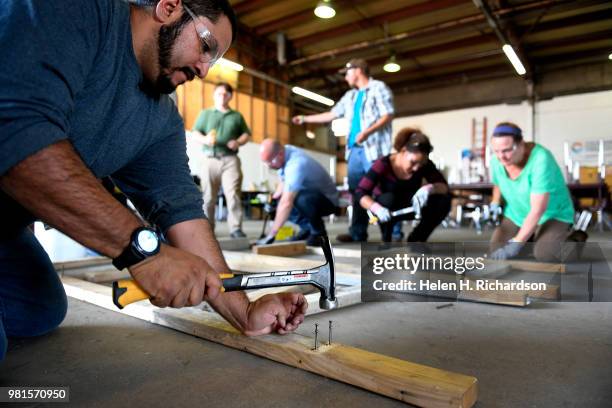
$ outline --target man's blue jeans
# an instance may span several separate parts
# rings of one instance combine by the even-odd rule
[[[352,147],[349,154],[348,163],[348,182],[349,190],[353,196],[361,179],[367,172],[370,168],[372,164],[365,156],[365,152],[363,147]],[[353,200],[353,211],[352,220],[349,232],[354,241],[366,241],[368,236],[367,230],[368,226],[368,219],[367,212],[361,206],[357,200]]]
[[[54,269],[51,261],[31,230],[27,228],[21,228],[17,232],[0,236],[0,361],[4,359],[7,349],[8,337],[31,337],[45,334],[59,326],[66,314],[67,308],[67,300],[65,292],[57,273]]]
[[[324,195],[318,191],[302,191],[296,196],[292,210],[290,214],[289,221],[299,225],[301,230],[307,231],[312,235],[326,235],[326,229],[322,217],[328,215],[335,213],[336,209],[335,205]]]

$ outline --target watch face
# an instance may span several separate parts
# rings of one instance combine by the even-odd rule
[[[159,245],[159,240],[157,236],[153,231],[147,230],[143,230],[138,233],[137,238],[137,244],[143,251],[151,253],[157,249]]]

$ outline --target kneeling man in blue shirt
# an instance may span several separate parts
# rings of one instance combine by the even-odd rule
[[[325,225],[322,219],[323,216],[333,214],[338,204],[338,195],[336,187],[328,172],[316,161],[305,153],[302,149],[290,145],[282,146],[279,142],[269,139],[262,141],[260,149],[260,159],[269,167],[277,170],[281,180],[273,196],[274,199],[280,199],[273,224],[269,233],[266,237],[259,240],[257,244],[268,244],[273,242],[276,234],[287,220],[295,223],[300,226],[300,232],[297,239],[306,239],[309,245],[318,245],[322,236],[326,235]]]

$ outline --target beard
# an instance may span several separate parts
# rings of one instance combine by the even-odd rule
[[[157,70],[158,74],[153,83],[146,84],[146,88],[150,93],[159,94],[170,94],[175,91],[177,85],[172,82],[172,74],[177,71],[181,71],[185,74],[187,81],[191,81],[196,75],[194,71],[188,67],[172,68],[171,63],[172,54],[174,49],[174,45],[184,26],[178,21],[170,25],[160,27],[157,44],[158,64]]]

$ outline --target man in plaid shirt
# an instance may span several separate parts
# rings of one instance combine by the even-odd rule
[[[345,117],[349,124],[349,131],[346,155],[348,163],[348,179],[349,189],[353,196],[359,182],[375,160],[390,153],[392,145],[391,124],[394,115],[393,96],[391,91],[385,83],[369,76],[369,67],[364,59],[351,59],[340,72],[345,75],[345,79],[351,88],[329,112],[307,116],[301,115],[293,118],[293,123],[300,125],[304,123],[327,123],[337,118]],[[342,242],[355,242],[367,240],[368,217],[366,211],[354,200],[352,221],[348,234],[341,234],[336,238]]]

